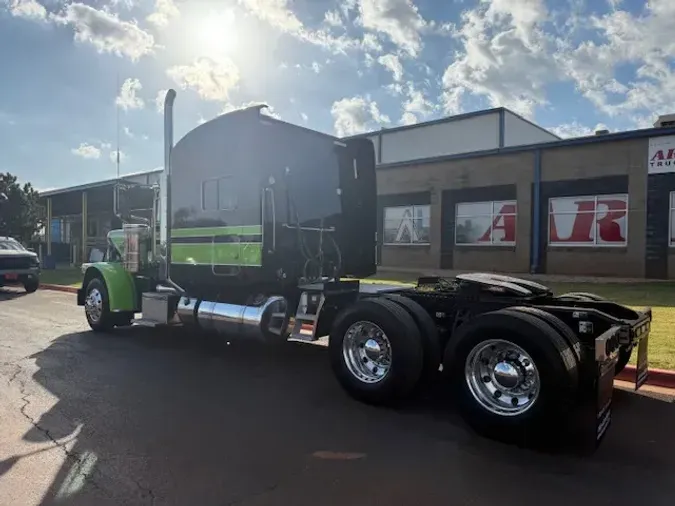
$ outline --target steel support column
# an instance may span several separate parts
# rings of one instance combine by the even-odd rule
[[[82,192],[82,260],[81,264],[87,262],[87,253],[88,231],[88,205],[87,200],[88,196],[86,190]]]

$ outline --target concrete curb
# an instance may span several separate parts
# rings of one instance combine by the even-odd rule
[[[78,288],[69,286],[62,285],[46,284],[40,284],[39,288],[41,289],[48,290],[64,292],[69,293],[77,293]]]
[[[673,389],[675,389],[675,371],[669,370],[650,368],[649,371],[649,375],[646,384],[656,386]],[[630,382],[634,384],[636,371],[635,366],[627,365],[625,368],[616,378],[617,379]]]

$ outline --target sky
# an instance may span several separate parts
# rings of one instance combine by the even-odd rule
[[[599,129],[618,131],[651,127],[658,115],[675,112],[675,0],[80,0],[0,0],[0,172],[9,172],[43,190],[115,177],[118,146],[121,175],[160,168],[163,160],[163,128],[161,107],[167,88],[176,89],[175,141],[203,122],[237,108],[266,103],[268,113],[289,122],[341,136],[426,121],[465,112],[503,106],[564,137],[588,135]]]

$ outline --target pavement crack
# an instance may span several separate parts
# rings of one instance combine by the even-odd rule
[[[81,455],[71,451],[66,446],[69,441],[63,442],[53,437],[49,430],[41,426],[39,422],[32,417],[27,411],[31,403],[30,399],[31,394],[26,391],[26,384],[22,381],[18,379],[19,388],[23,404],[20,408],[20,412],[24,418],[26,418],[34,428],[46,437],[52,444],[63,452],[67,459],[71,460],[78,468],[77,474],[81,476],[83,482],[88,483],[99,491],[112,498],[112,495],[97,483],[91,475],[94,471],[90,474],[79,470],[84,462]],[[21,371],[21,367],[19,366],[19,370],[15,372],[9,382],[15,381],[18,375]]]
[[[156,499],[153,490],[141,484],[139,480],[132,478],[132,479],[137,487],[142,493],[143,495],[148,497],[149,499],[149,505],[154,506]]]

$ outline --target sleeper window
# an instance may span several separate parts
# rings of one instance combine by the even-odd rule
[[[202,210],[207,211],[234,210],[237,206],[237,199],[236,188],[234,183],[234,179],[230,176],[211,179],[202,183]]]

